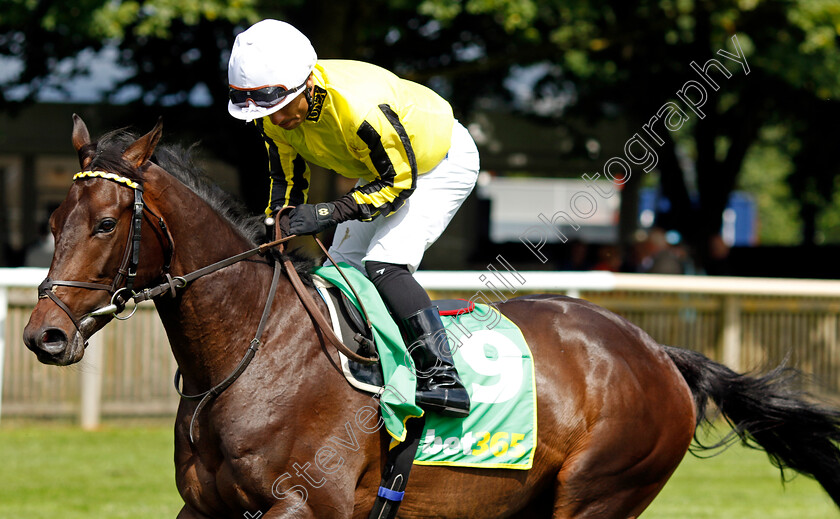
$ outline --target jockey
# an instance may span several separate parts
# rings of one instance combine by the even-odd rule
[[[236,118],[254,123],[265,141],[271,185],[267,217],[273,217],[282,207],[295,206],[288,215],[291,234],[316,234],[337,225],[330,253],[338,261],[343,261],[366,273],[407,335],[418,375],[417,404],[431,411],[452,416],[467,417],[470,406],[469,396],[454,366],[441,319],[426,292],[413,277],[426,249],[440,236],[476,183],[479,166],[478,151],[468,131],[454,119],[451,105],[427,87],[400,78],[385,69],[362,62],[342,60],[318,60],[310,41],[292,25],[276,20],[262,20],[236,37],[228,67],[230,92],[229,113]],[[355,188],[333,202],[306,204],[311,162],[347,177],[359,179]]]

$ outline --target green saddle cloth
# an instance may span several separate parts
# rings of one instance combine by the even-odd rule
[[[466,314],[442,317],[453,349],[453,359],[471,399],[471,415],[462,419],[426,413],[425,431],[415,458],[415,464],[520,469],[531,469],[537,434],[535,377],[532,356],[519,328],[495,309],[486,305],[476,305],[475,310]],[[384,375],[385,387],[380,399],[381,412],[385,427],[396,442],[405,441],[405,420],[425,414],[414,402],[416,376],[400,332],[372,283],[360,272],[351,266],[341,262],[340,267],[361,297],[371,321]],[[356,304],[355,298],[334,266],[315,268],[314,273],[334,284]]]
[[[423,416],[424,411],[415,404],[416,377],[399,329],[390,314],[372,282],[355,268],[345,263],[338,263],[341,269],[363,301],[372,325],[372,329],[379,356],[386,385],[380,397],[380,406],[385,428],[395,440],[401,442],[405,440],[406,434],[405,421],[413,417]],[[327,280],[340,289],[358,309],[358,301],[334,266],[314,268],[313,273]]]

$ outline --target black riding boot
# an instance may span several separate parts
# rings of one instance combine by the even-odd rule
[[[408,336],[409,350],[415,363],[418,378],[416,400],[420,407],[445,416],[464,417],[469,415],[470,403],[469,396],[454,366],[446,333],[437,308],[433,306],[419,311],[403,319],[402,324]]]

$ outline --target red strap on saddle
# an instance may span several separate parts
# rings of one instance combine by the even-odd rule
[[[439,315],[444,316],[455,316],[462,315],[473,312],[475,309],[475,305],[474,301],[459,299],[446,300],[452,303],[459,301],[463,301],[464,304],[460,305],[448,305],[444,308],[439,307]],[[436,304],[440,302],[432,302]]]

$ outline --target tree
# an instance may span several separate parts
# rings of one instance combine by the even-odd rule
[[[631,120],[631,127],[642,128],[649,119],[691,79],[700,80],[688,64],[695,62],[702,67],[710,57],[722,60],[718,52],[736,35],[748,60],[750,75],[731,68],[732,78],[715,77],[722,87],[717,93],[703,83],[709,97],[700,114],[683,109],[693,119],[678,132],[665,132],[658,154],[662,192],[671,200],[671,213],[659,215],[659,224],[679,230],[702,253],[709,237],[720,230],[722,213],[750,147],[756,143],[761,129],[768,125],[789,124],[802,143],[791,183],[802,204],[806,243],[813,243],[817,213],[831,201],[832,188],[838,172],[831,159],[832,115],[838,111],[836,78],[840,72],[838,41],[840,2],[709,1],[547,2],[518,2],[517,28],[521,33],[516,60],[522,64],[530,40],[532,55],[545,59],[547,41],[555,46],[554,62],[561,66],[562,74],[545,79],[556,88],[560,80],[574,83],[578,102],[563,114],[593,118],[608,117],[610,111]],[[628,238],[635,227],[635,210],[623,210],[623,237]],[[641,171],[636,170],[624,187],[625,203],[639,184]],[[467,9],[491,8],[491,2],[466,2]],[[435,6],[452,6],[455,2],[437,1]],[[686,154],[693,160],[680,160]]]
[[[9,110],[8,86],[23,85],[33,93],[54,75],[59,63],[70,61],[83,49],[100,49],[105,43],[119,47],[121,63],[136,70],[121,86],[140,90],[137,105],[158,107],[143,114],[166,110],[178,134],[194,135],[239,169],[248,205],[259,211],[263,201],[262,154],[258,140],[223,111],[226,95],[226,57],[236,33],[260,17],[276,17],[289,20],[310,35],[321,56],[370,60],[443,91],[461,116],[487,101],[550,121],[572,116],[590,122],[621,117],[644,138],[656,154],[662,191],[671,201],[671,212],[659,215],[660,224],[677,229],[699,250],[720,227],[721,214],[747,154],[767,125],[788,125],[801,144],[792,186],[804,207],[803,220],[813,227],[819,212],[832,198],[824,195],[838,171],[823,166],[828,157],[820,155],[830,130],[825,114],[834,113],[838,91],[840,2],[748,0],[641,0],[637,2],[566,0],[379,0],[259,2],[255,0],[184,2],[179,0],[48,2],[27,3],[15,0],[0,23],[0,55],[21,57],[24,71],[3,86],[2,108]],[[642,130],[669,100],[679,105],[687,117],[677,132],[659,130],[660,144]],[[544,74],[534,84],[532,101],[517,107],[504,81],[527,67],[538,67]],[[635,227],[634,194],[644,176],[643,167],[635,164],[623,188],[622,234],[627,240]],[[705,87],[708,97],[698,116],[677,94],[692,79]],[[721,87],[716,91],[691,68],[692,61],[702,67],[711,57],[727,64],[732,77],[726,78],[715,68],[709,73]],[[205,84],[212,106],[198,109],[187,102],[196,84]],[[719,49],[735,55],[734,35],[745,58],[745,68],[720,56]],[[575,152],[586,156],[585,134],[577,140]],[[592,169],[601,173],[608,157],[599,157]],[[684,94],[697,97],[697,89]],[[560,96],[568,102],[551,102]]]
[[[310,34],[321,56],[361,58],[368,54],[373,41],[380,40],[391,25],[408,11],[416,15],[416,5],[411,2],[394,1],[364,2],[360,1],[336,2],[321,0],[258,4],[255,0],[224,1],[220,0],[166,0],[128,1],[84,0],[80,2],[53,2],[41,0],[34,7],[24,0],[8,2],[8,14],[0,18],[0,58],[13,58],[22,70],[0,83],[0,109],[12,113],[25,104],[34,102],[40,89],[47,85],[60,89],[68,77],[85,73],[89,65],[78,58],[82,51],[97,51],[108,45],[119,48],[118,63],[134,72],[115,87],[110,99],[132,91],[137,93],[131,104],[137,106],[137,128],[149,127],[163,113],[168,135],[178,135],[180,140],[198,140],[220,158],[236,166],[240,173],[242,192],[248,207],[261,212],[265,202],[265,153],[255,131],[229,116],[224,108],[227,102],[227,56],[237,33],[261,18],[274,17],[288,20]],[[194,107],[189,100],[198,87],[211,99],[207,107]],[[327,13],[331,16],[311,16],[312,12]]]

